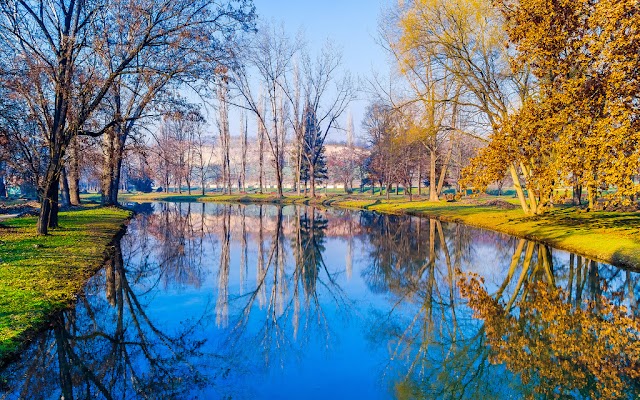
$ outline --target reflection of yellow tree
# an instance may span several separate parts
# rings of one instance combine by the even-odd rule
[[[510,305],[513,300],[507,305],[488,294],[480,277],[472,276],[461,281],[461,292],[467,299],[476,316],[485,321],[485,329],[488,344],[492,351],[492,362],[505,363],[510,370],[521,375],[524,383],[531,385],[534,393],[550,397],[574,396],[578,394],[592,398],[629,398],[632,392],[640,392],[640,321],[627,313],[625,307],[616,306],[605,297],[599,296],[599,302],[591,301],[583,308],[572,305],[566,292],[543,280],[524,283],[525,294],[516,304],[518,312],[512,315]],[[539,259],[545,257],[543,252]]]

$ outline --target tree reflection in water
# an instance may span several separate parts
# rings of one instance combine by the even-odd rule
[[[456,270],[476,258],[473,238],[478,240],[478,231],[472,232],[460,225],[443,225],[436,220],[370,214],[363,224],[370,236],[370,264],[362,273],[373,291],[392,293],[394,305],[388,312],[375,312],[371,324],[370,340],[374,343],[388,343],[389,360],[384,375],[396,376],[395,393],[398,398],[500,398],[509,393],[498,370],[487,368],[488,351],[484,344],[483,329],[465,311],[458,294]],[[495,240],[494,235],[485,233],[482,240]]]
[[[396,306],[389,312],[376,312],[372,324],[371,341],[387,343],[391,357],[384,374],[402,377],[394,387],[398,398],[503,398],[515,394],[526,397],[631,398],[640,392],[640,329],[637,294],[640,289],[640,275],[573,255],[563,262],[555,258],[550,247],[532,242],[479,231],[468,227],[425,220],[370,214],[364,225],[371,235],[370,266],[362,273],[373,291],[393,293]],[[488,262],[490,268],[478,267],[485,261],[478,257],[483,250],[484,242],[489,242],[500,256]],[[490,364],[504,365],[522,379],[514,380],[504,371]],[[412,314],[407,313],[407,304],[417,305]]]
[[[463,294],[476,316],[483,320],[492,362],[505,364],[508,368],[521,376],[530,396],[613,399],[635,398],[640,391],[640,322],[636,297],[639,281],[637,274],[608,267],[600,268],[597,262],[571,256],[568,273],[563,278],[564,287],[557,282],[551,250],[548,246],[528,243],[517,284],[506,299],[503,290],[514,275],[510,273],[498,292],[490,296],[481,277],[473,274],[465,276],[461,282]],[[512,265],[517,263],[523,246],[519,246]],[[532,255],[535,250],[537,259]]]
[[[181,329],[171,333],[164,332],[147,313],[142,298],[146,296],[130,284],[153,274],[151,264],[144,262],[135,265],[132,260],[138,258],[149,247],[148,235],[127,236],[122,240],[129,258],[125,263],[120,240],[115,242],[108,255],[103,273],[90,281],[75,310],[59,312],[52,320],[49,331],[39,337],[22,356],[23,362],[11,366],[3,372],[3,378],[10,384],[2,398],[135,398],[178,398],[184,395],[184,388],[195,389],[207,385],[207,378],[202,372],[202,341],[194,339],[193,332],[204,328],[205,320],[185,321]],[[174,264],[159,265],[164,275],[174,276]]]
[[[296,207],[285,221],[283,208],[264,207],[260,205],[258,213],[256,272],[254,287],[248,290],[243,290],[243,294],[231,300],[238,312],[224,347],[231,350],[244,349],[249,351],[262,350],[265,368],[274,362],[281,366],[288,357],[297,357],[304,349],[310,337],[317,334],[324,338],[323,348],[331,347],[331,326],[324,312],[325,308],[335,309],[347,316],[351,305],[336,279],[339,272],[328,268],[324,260],[325,231],[329,220],[314,207]],[[218,295],[226,292],[227,281],[219,280]],[[266,209],[275,213],[267,228]],[[328,302],[319,300],[320,291]],[[245,218],[240,218],[245,232]],[[223,253],[227,245],[222,243]],[[223,257],[222,271],[226,262]]]

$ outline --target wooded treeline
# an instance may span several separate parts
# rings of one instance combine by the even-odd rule
[[[581,205],[585,193],[588,208],[634,206],[640,187],[636,182],[640,169],[638,101],[640,5],[637,1],[473,0],[414,0],[401,3],[386,13],[381,22],[381,40],[399,67],[398,87],[374,82],[380,100],[370,108],[368,123],[373,138],[375,177],[382,183],[401,182],[427,168],[431,189],[430,199],[435,201],[440,193],[440,183],[452,167],[464,169],[460,186],[481,189],[497,182],[500,187],[506,179],[511,180],[525,214],[538,214],[561,202],[572,192],[574,204]],[[469,145],[482,148],[470,164],[463,158],[457,161],[454,155],[465,151]],[[394,162],[392,155],[396,149],[402,157]],[[403,150],[409,144],[414,150]]]
[[[258,23],[251,0],[150,0],[146,2],[54,0],[12,0],[0,4],[0,43],[4,56],[0,62],[0,197],[7,197],[7,186],[33,192],[41,204],[38,233],[56,226],[59,203],[79,205],[81,186],[101,192],[103,205],[117,204],[120,189],[199,191],[215,186],[227,193],[255,188],[260,193],[273,187],[281,197],[286,189],[315,197],[321,184],[338,183],[348,191],[356,184],[369,186],[380,195],[402,186],[406,195],[422,194],[427,187],[430,201],[441,200],[446,188],[484,190],[490,185],[513,187],[524,213],[537,214],[567,200],[590,208],[635,206],[638,189],[638,44],[640,6],[634,0],[562,1],[540,0],[416,0],[394,3],[380,15],[379,43],[388,53],[393,72],[387,78],[376,73],[362,86],[345,70],[341,51],[329,42],[317,51],[311,51],[301,36],[291,36],[283,26]],[[367,146],[356,146],[354,123],[346,111],[360,92],[371,100],[361,124]],[[328,151],[327,140],[332,134],[347,138],[338,151]]]

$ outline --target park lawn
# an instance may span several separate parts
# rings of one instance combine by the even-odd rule
[[[102,264],[107,246],[123,229],[125,223],[131,216],[130,212],[122,209],[93,207],[77,211],[61,212],[59,222],[61,228],[50,230],[49,236],[38,236],[35,231],[36,217],[17,218],[5,221],[0,226],[0,360],[19,349],[22,342],[33,332],[44,325],[50,315],[71,305],[87,280],[98,271]]]
[[[137,195],[128,195],[123,198],[127,201],[188,201],[211,202],[244,202],[294,204],[314,204],[341,208],[364,209],[383,213],[419,215],[439,218],[445,221],[458,222],[477,227],[487,229],[541,242],[600,261],[640,270],[640,213],[598,212],[586,212],[574,207],[558,207],[541,216],[526,216],[519,208],[507,209],[482,204],[485,202],[498,199],[513,204],[517,204],[517,198],[493,196],[479,200],[473,204],[462,202],[431,202],[419,199],[410,202],[406,196],[392,195],[390,200],[380,196],[354,194],[350,195],[338,194],[321,195],[315,199],[287,194],[282,200],[273,194],[199,195],[152,193]]]

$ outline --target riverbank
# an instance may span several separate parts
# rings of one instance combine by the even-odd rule
[[[519,207],[513,207],[514,199],[490,197],[470,200],[463,202],[431,202],[420,199],[410,201],[404,196],[393,196],[388,200],[383,197],[367,195],[329,195],[312,199],[301,196],[288,195],[281,199],[272,194],[205,195],[187,195],[156,193],[124,196],[123,201],[183,201],[265,203],[282,204],[312,204],[353,209],[364,209],[382,213],[415,215],[438,218],[444,221],[457,222],[545,243],[557,248],[576,253],[595,260],[629,268],[640,271],[640,213],[604,212],[587,212],[574,207],[559,207],[541,216],[526,216]]]
[[[82,210],[62,212],[59,215],[60,228],[51,230],[49,236],[37,236],[36,229],[36,217],[13,218],[0,223],[0,360],[4,360],[18,349],[29,336],[44,325],[52,313],[66,308],[72,305],[86,281],[101,268],[107,247],[116,237],[124,232],[125,224],[131,216],[131,211],[114,208],[90,207]]]

